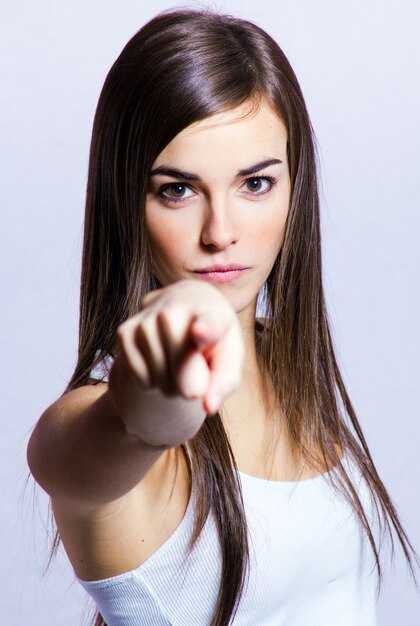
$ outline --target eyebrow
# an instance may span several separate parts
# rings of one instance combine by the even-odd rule
[[[179,170],[180,169],[164,166],[166,165],[161,165],[151,171],[150,176],[160,175],[166,175],[175,178],[179,178],[192,181],[201,181],[201,177],[196,174]],[[275,158],[271,158],[257,163],[246,168],[238,171],[236,176],[237,178],[250,175],[274,164],[282,163],[282,161]]]

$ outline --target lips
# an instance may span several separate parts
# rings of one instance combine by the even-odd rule
[[[200,277],[201,280],[212,281],[222,283],[230,282],[241,277],[250,267],[237,264],[230,264],[228,265],[215,265],[193,271]]]
[[[203,273],[218,272],[216,273],[225,272],[239,270],[248,269],[248,266],[243,265],[239,264],[230,264],[226,265],[214,265],[196,270],[193,270],[197,273]]]

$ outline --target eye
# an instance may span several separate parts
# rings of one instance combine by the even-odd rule
[[[183,183],[172,183],[163,186],[158,190],[157,195],[162,198],[165,203],[170,204],[175,204],[180,203],[192,196],[189,195],[185,196],[183,192],[187,189],[192,190],[189,186]]]
[[[157,196],[161,198],[164,204],[171,206],[180,205],[194,195],[189,185],[185,183],[170,183],[162,186],[157,192]],[[244,193],[253,197],[260,196],[269,193],[277,181],[274,177],[268,175],[266,176],[254,176],[245,180],[242,186],[247,186],[248,190]],[[187,190],[191,192],[189,195],[184,195]]]
[[[256,196],[264,195],[269,192],[276,183],[276,179],[271,176],[259,176],[255,177],[251,177],[245,180],[244,184],[247,188],[251,195]],[[265,187],[263,183],[266,183]]]

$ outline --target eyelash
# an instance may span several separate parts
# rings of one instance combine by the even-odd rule
[[[164,192],[168,189],[178,186],[182,186],[186,187],[191,188],[187,183],[171,183],[163,186],[158,190],[157,195],[163,200],[165,204],[181,204],[188,200],[191,197],[183,198],[170,198],[164,195]],[[261,196],[269,193],[277,182],[275,178],[269,175],[265,176],[253,176],[245,179],[244,184],[250,181],[259,180],[264,180],[269,181],[270,185],[268,189],[262,192],[253,193],[249,192],[251,196]]]

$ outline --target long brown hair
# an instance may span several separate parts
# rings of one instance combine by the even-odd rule
[[[178,9],[165,10],[146,23],[128,42],[107,75],[96,110],[91,144],[87,191],[81,283],[78,362],[65,391],[91,383],[90,370],[109,354],[116,356],[116,328],[138,310],[143,295],[161,286],[153,274],[144,210],[151,166],[164,147],[182,130],[194,122],[249,101],[256,106],[265,97],[286,125],[288,134],[288,156],[291,185],[291,197],[283,245],[266,283],[266,316],[271,318],[256,341],[259,362],[275,388],[275,401],[285,415],[293,449],[311,467],[321,471],[336,465],[338,472],[331,484],[350,504],[369,539],[376,560],[380,586],[382,575],[379,554],[370,521],[353,483],[341,461],[340,449],[356,464],[367,483],[381,527],[389,533],[394,554],[393,531],[397,535],[417,585],[414,562],[419,562],[387,491],[379,477],[343,381],[336,360],[323,293],[316,146],[303,95],[294,72],[281,48],[263,29],[249,21],[209,9]],[[219,595],[212,626],[227,626],[235,614],[245,586],[249,565],[246,519],[235,460],[220,412],[215,418],[206,420],[197,435],[188,442],[192,466],[192,477],[201,496],[197,503],[191,550],[199,536],[211,508],[219,531],[223,562]],[[98,613],[96,625],[105,624]]]

